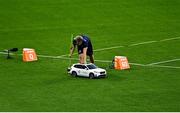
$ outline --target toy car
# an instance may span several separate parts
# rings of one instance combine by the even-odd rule
[[[106,70],[99,68],[93,64],[81,64],[77,63],[79,64],[74,64],[69,68],[68,69],[68,73],[75,77],[77,76],[88,77],[91,79],[96,78],[103,78],[107,77],[107,73]]]

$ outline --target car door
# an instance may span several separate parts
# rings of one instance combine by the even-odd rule
[[[89,75],[87,68],[88,69],[85,65],[82,65],[82,67],[81,74],[86,77],[90,76]]]
[[[75,66],[76,70],[78,76],[84,76],[84,77],[88,76],[88,70],[86,70],[87,67],[83,65],[77,65]]]
[[[82,66],[81,65],[77,65],[75,66],[76,68],[77,75],[82,76]]]

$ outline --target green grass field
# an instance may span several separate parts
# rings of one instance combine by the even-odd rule
[[[34,48],[39,55],[58,56],[68,54],[71,34],[75,35],[81,33],[88,35],[91,39],[95,49],[100,49],[118,46],[124,46],[124,47],[95,52],[95,60],[106,60],[110,61],[116,55],[127,56],[130,63],[147,64],[175,59],[177,61],[163,63],[158,65],[148,66],[141,66],[131,65],[131,70],[119,71],[107,69],[109,78],[103,79],[73,78],[67,74],[66,70],[69,64],[68,60],[39,57],[37,62],[26,63],[22,62],[22,55],[10,60],[6,60],[5,55],[0,54],[0,111],[90,111],[176,111],[180,111],[180,60],[178,60],[180,57],[180,27],[180,0],[0,0],[0,50],[15,47],[20,48],[19,54],[22,54],[22,48]],[[99,67],[106,68],[110,63],[95,62]],[[149,41],[154,41],[153,43],[149,43],[132,46],[130,45]],[[161,40],[175,38],[170,40],[163,41]],[[158,67],[160,65],[169,67]],[[78,57],[75,54],[74,58]],[[72,61],[75,63],[78,61]]]

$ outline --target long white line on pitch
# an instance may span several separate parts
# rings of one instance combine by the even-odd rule
[[[153,67],[166,68],[176,69],[180,69],[180,67],[174,66],[169,66],[157,65],[145,65],[148,67]]]
[[[180,68],[180,67],[168,66],[166,66],[154,65],[158,63],[158,64],[164,62],[162,63],[168,62],[166,61],[162,61],[162,62],[158,62],[145,65],[146,64],[131,63],[130,63],[131,65],[144,66],[158,67],[173,68],[177,68],[175,69],[179,68]],[[128,46],[135,46],[147,44],[158,42],[161,42],[173,40],[180,39],[180,37],[176,37],[174,38],[169,38],[158,41],[150,41],[138,43],[132,44]],[[69,55],[68,54],[64,54],[66,55],[55,56],[41,55],[37,55],[40,57],[47,58],[62,59],[68,60],[73,58],[68,58],[64,57]],[[112,49],[126,47],[124,46],[116,46],[112,47],[99,49],[93,50],[96,51],[101,51],[108,50]],[[100,60],[96,60],[94,61],[101,62],[110,62],[112,61]],[[1,52],[0,53],[1,54],[5,54],[7,53]],[[78,59],[74,59],[72,60],[76,60]],[[174,58],[173,62],[175,60]],[[172,61],[168,61],[169,62],[173,61],[171,60]],[[18,54],[21,55],[23,54]]]
[[[180,39],[180,37],[174,37],[176,38],[173,38],[163,39],[159,41],[161,42],[173,40]]]
[[[135,46],[148,44],[157,42],[161,42],[173,40],[180,39],[180,37],[176,37],[172,38],[169,38],[158,41],[149,41],[137,43],[128,45],[129,46]],[[127,46],[112,46],[114,47],[110,47],[99,49],[95,49],[94,51],[96,52],[101,51],[114,49],[126,47]],[[64,57],[70,55],[68,54],[63,54],[65,55],[55,56],[51,56],[54,57]],[[77,55],[77,53],[73,54],[76,55]],[[44,57],[46,56],[45,54]],[[49,57],[48,55],[47,57]]]
[[[167,68],[176,69],[180,69],[180,67],[168,66],[154,65],[148,65],[136,63],[129,63],[129,64],[137,66],[148,67],[154,67]],[[80,59],[74,58],[68,58],[63,56],[59,57],[61,56],[53,56],[41,55],[37,55],[38,57],[43,58],[59,59],[66,60],[71,60],[69,59],[73,60],[77,60],[77,61]],[[95,60],[97,62],[106,63],[110,63],[113,61],[105,60]],[[0,52],[0,54],[8,54],[6,53]],[[21,55],[23,54],[19,54],[17,55]]]
[[[173,40],[180,39],[180,37],[173,37],[175,38],[170,38],[159,40],[155,40],[142,42],[131,44],[126,47],[130,46],[128,47],[135,46],[142,45],[154,43],[159,42],[161,42]],[[114,47],[109,47],[100,49],[96,49],[93,51],[100,51],[113,49],[125,47],[127,46],[112,46]]]
[[[94,50],[95,52],[107,50],[119,48],[126,47],[124,46],[114,46],[112,47],[99,49],[96,49]]]
[[[131,46],[135,46],[147,44],[158,42],[159,41],[147,41],[145,42],[137,43],[129,45],[131,48]]]
[[[154,65],[152,65],[146,64],[148,65],[144,64],[134,63],[130,63],[128,64],[136,66],[149,67],[154,67],[167,68],[176,69],[180,69],[180,67],[170,66]],[[68,60],[72,59],[70,60],[77,60],[78,62],[79,59],[74,58],[60,57],[52,56],[38,55],[39,57],[50,58],[59,59]],[[95,62],[107,63],[111,63],[113,61],[105,60],[95,60]]]
[[[180,67],[170,66],[154,65],[150,65],[135,63],[130,63],[128,64],[136,66],[149,67],[154,67],[167,68],[176,69],[180,69]],[[70,60],[77,60],[77,61],[80,59],[74,58],[60,57],[48,56],[42,55],[38,55],[39,57],[50,58],[59,59],[68,60],[72,59]],[[111,63],[113,61],[107,60],[95,60],[95,62],[107,63]]]
[[[173,66],[169,66],[157,65],[148,65],[136,63],[128,63],[131,65],[145,67],[156,67],[163,68],[176,69],[180,69],[180,67]],[[113,61],[103,60],[94,60],[97,62],[107,63],[111,63]]]
[[[168,60],[164,61],[156,62],[148,64],[146,65],[154,65],[167,63],[177,61],[179,61],[180,59],[171,59],[173,60]]]
[[[2,52],[0,52],[0,54],[6,54],[8,53]]]

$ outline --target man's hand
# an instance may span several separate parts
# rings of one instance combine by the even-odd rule
[[[72,46],[70,49],[70,52],[69,57],[71,58],[74,52],[75,48],[75,47]]]

